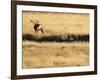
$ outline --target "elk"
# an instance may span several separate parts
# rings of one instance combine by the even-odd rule
[[[43,35],[44,31],[43,29],[42,26],[39,25],[42,25],[38,22],[40,21],[35,21],[35,22],[31,20],[29,21],[32,22],[34,25],[34,29],[36,34],[38,31],[41,31]]]

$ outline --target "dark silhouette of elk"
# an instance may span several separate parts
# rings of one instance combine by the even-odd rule
[[[32,22],[34,25],[34,29],[36,34],[38,31],[42,31],[40,32],[44,33],[44,31],[42,27],[43,26],[39,26],[42,25],[38,22],[40,21],[35,21],[35,22],[31,20],[29,21]]]

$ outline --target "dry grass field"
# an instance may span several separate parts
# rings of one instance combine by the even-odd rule
[[[87,41],[74,41],[74,38],[72,38],[70,37],[71,42],[68,42],[68,35],[73,35],[77,37],[77,35],[89,35],[89,16],[88,14],[84,14],[64,13],[57,13],[39,12],[31,12],[23,11],[22,15],[23,25],[23,34],[24,38],[26,39],[23,39],[23,52],[22,57],[23,55],[22,62],[23,68],[36,68],[53,67],[62,67],[67,66],[65,67],[72,66],[85,66],[89,65],[89,42]],[[34,25],[29,21],[32,20],[38,20],[43,28],[44,30],[44,34],[40,33],[42,32],[35,33],[33,27]],[[49,38],[53,38],[54,41],[48,41],[48,37]],[[35,41],[37,40],[41,40],[39,39],[43,38],[43,40],[41,41]],[[24,35],[28,34],[29,37],[24,36]],[[61,40],[59,41],[57,40],[56,42],[56,39],[60,39],[61,38]],[[44,38],[45,36],[45,38],[47,41],[44,40]],[[30,38],[31,36],[32,37],[31,41]],[[75,39],[77,40],[80,38]],[[33,40],[35,39],[36,37],[36,40]],[[51,40],[53,39],[49,39]],[[60,38],[59,37],[60,35]],[[27,39],[28,38],[30,39]]]
[[[25,41],[23,44],[23,68],[34,68],[49,67],[54,67],[69,66],[83,66],[81,65],[85,66],[89,64],[89,48],[88,43],[84,42],[80,43],[55,43],[57,42],[49,43],[50,42],[44,43],[45,42],[41,43],[40,43],[29,41]]]

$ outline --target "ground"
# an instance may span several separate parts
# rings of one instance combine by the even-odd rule
[[[81,43],[83,42],[79,43],[81,42],[75,43],[77,42],[73,43],[59,43],[55,42],[49,43],[51,42],[45,42],[45,43],[43,42],[41,43],[29,41],[24,41],[23,44],[23,68],[37,68],[50,67],[54,67],[69,66],[87,66],[89,63],[89,47],[88,43],[85,42]]]
[[[47,12],[41,12],[23,11],[22,14],[22,18],[23,34],[22,32],[23,39],[23,43],[22,48],[23,52],[22,55],[23,59],[22,60],[22,64],[24,69],[27,68],[37,68],[52,67],[56,67],[67,66],[65,67],[74,66],[85,66],[89,65],[89,39],[87,38],[89,36],[89,22],[90,22],[89,18],[89,14],[71,13],[65,13]],[[32,21],[38,20],[41,25],[39,26],[43,27],[44,33],[43,35],[41,32],[35,33],[35,32],[33,28],[34,24],[30,22],[30,20],[34,20]],[[86,37],[85,37],[85,41],[81,39],[80,38],[80,41],[78,37],[82,36],[88,36]],[[67,36],[71,36],[70,38]],[[75,40],[72,38],[76,38]],[[70,41],[71,39],[71,43]],[[51,40],[53,41],[50,41]]]

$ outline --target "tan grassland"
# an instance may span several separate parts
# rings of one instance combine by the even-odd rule
[[[51,43],[47,42],[47,43],[42,42],[44,43],[39,43],[35,42],[25,41],[23,44],[23,68],[34,68],[49,67],[54,67],[69,66],[85,66],[89,65],[89,48],[88,43],[85,42],[81,43],[57,43],[55,42]]]
[[[85,66],[89,65],[89,42],[70,42],[72,43],[66,42],[37,42],[33,41],[23,40],[23,47],[22,52],[23,50],[22,57],[22,62],[23,68],[36,68],[53,67],[59,67],[66,66],[64,67],[73,66]],[[23,11],[22,16],[23,34],[30,34],[34,36],[40,37],[46,35],[46,36],[58,35],[72,34],[76,35],[78,34],[82,35],[85,34],[85,35],[89,34],[89,14],[85,14],[63,13],[56,13],[38,12],[31,12]],[[44,34],[40,33],[42,32],[36,33],[35,33],[33,29],[33,24],[29,21],[31,20],[38,20],[41,24],[44,30]]]

